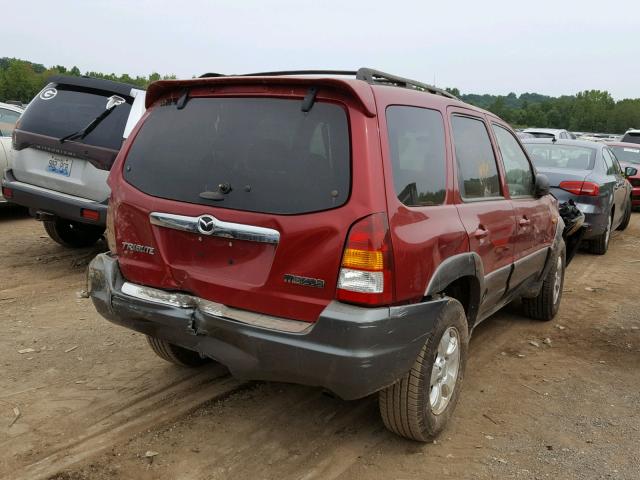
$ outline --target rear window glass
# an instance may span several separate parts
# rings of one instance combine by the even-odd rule
[[[553,133],[537,132],[526,132],[536,138],[555,138],[555,136]]]
[[[59,85],[54,89],[47,87],[38,95],[31,102],[21,118],[19,129],[27,132],[39,134],[55,138],[63,138],[84,128],[96,118],[105,111],[108,99],[114,94],[106,92],[100,92],[93,90],[81,90],[76,87],[67,87],[63,85]],[[90,133],[83,140],[74,140],[88,145],[119,150],[122,144],[125,125],[130,112],[131,104],[127,102],[118,106]],[[55,94],[44,94],[53,90]]]
[[[282,214],[297,214],[324,210],[341,206],[347,201],[350,191],[350,152],[348,120],[345,110],[336,104],[316,102],[309,112],[301,112],[301,101],[269,98],[191,98],[181,110],[174,104],[162,105],[154,108],[135,139],[126,161],[125,179],[138,189],[150,195],[178,201],[249,211]]]
[[[596,150],[591,148],[574,146],[547,144],[526,144],[526,147],[529,152],[531,160],[537,168],[543,168],[548,167],[587,170],[593,169]]]
[[[403,106],[390,106],[386,112],[390,151],[391,155],[395,190],[400,201],[404,204],[410,206],[425,206],[442,204],[445,198],[446,182],[445,139],[442,115],[437,111],[420,108]]]
[[[630,147],[612,146],[611,148],[614,152],[618,160],[622,162],[632,163],[636,164],[640,164],[640,144],[638,148]]]
[[[623,142],[627,142],[640,144],[640,132],[627,132],[623,137],[621,141]]]

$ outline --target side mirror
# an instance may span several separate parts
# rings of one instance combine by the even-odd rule
[[[625,177],[630,177],[634,176],[638,174],[638,169],[637,169],[633,167],[627,166],[625,169],[624,173]]]
[[[537,174],[535,178],[535,194],[538,198],[550,194],[550,186],[549,181],[547,176],[543,174]]]

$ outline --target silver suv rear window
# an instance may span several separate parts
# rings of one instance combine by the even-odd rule
[[[55,90],[55,95],[37,95],[32,101],[21,117],[19,128],[22,131],[38,134],[59,139],[83,129],[106,109],[108,100],[114,93],[83,89],[77,87],[59,85],[54,89],[49,87],[45,90]],[[121,148],[124,130],[131,107],[131,99],[127,99],[126,103],[119,105],[92,131],[83,140],[73,140],[87,145],[117,150]]]
[[[173,103],[154,107],[135,139],[127,156],[124,177],[133,186],[149,195],[184,202],[241,210],[279,214],[297,214],[325,210],[341,206],[347,201],[350,191],[350,153],[349,130],[346,112],[340,105],[317,101],[309,112],[301,112],[301,101],[269,98],[191,98],[181,110]]]

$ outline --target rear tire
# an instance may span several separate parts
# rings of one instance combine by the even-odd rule
[[[43,222],[45,230],[52,240],[63,246],[70,248],[82,248],[94,245],[102,236],[105,230],[105,227],[96,226],[59,218],[59,219]]]
[[[624,231],[628,226],[629,225],[632,213],[632,209],[631,198],[629,198],[629,201],[626,208],[625,209],[624,217],[621,223],[617,228],[618,231]]]
[[[434,330],[430,333],[411,370],[395,384],[379,392],[379,406],[381,417],[387,429],[403,437],[423,442],[430,440],[442,431],[451,417],[457,403],[463,380],[467,356],[468,340],[468,325],[463,307],[456,299],[449,299],[436,321]]]
[[[209,359],[201,357],[199,353],[183,348],[163,340],[147,335],[146,338],[152,350],[161,358],[166,361],[182,367],[197,367],[209,362]]]
[[[525,315],[533,319],[544,321],[552,320],[558,312],[562,297],[566,264],[566,256],[564,242],[558,254],[554,260],[553,258],[553,263],[544,280],[539,294],[533,298],[522,298],[522,304]]]
[[[607,228],[603,234],[594,239],[589,241],[588,246],[590,253],[598,255],[603,255],[607,252],[609,244],[612,225],[613,217],[612,212],[608,219],[608,224]]]

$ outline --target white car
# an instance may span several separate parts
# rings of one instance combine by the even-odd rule
[[[566,130],[562,129],[536,128],[528,128],[522,131],[525,133],[528,133],[532,135],[537,138],[552,138],[556,140],[567,139],[576,139],[575,135]]]
[[[635,143],[640,144],[640,129],[629,129],[624,135],[620,141],[622,142],[631,143]]]
[[[12,104],[2,103],[0,101],[0,178],[7,167],[8,169],[12,141],[11,137],[16,123],[18,119],[24,110],[23,108]],[[0,205],[8,203],[0,191]]]

